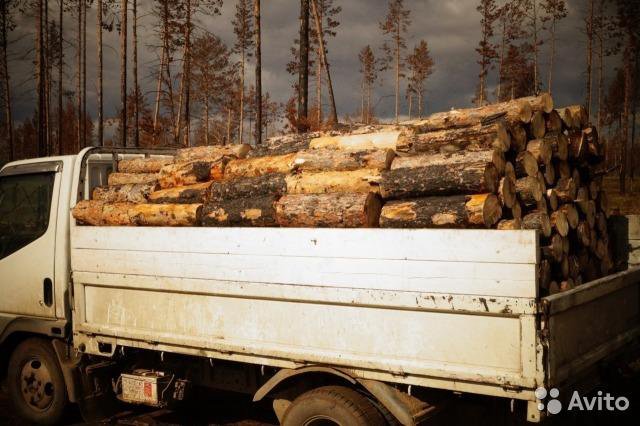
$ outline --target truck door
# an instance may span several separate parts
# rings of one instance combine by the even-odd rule
[[[9,166],[0,173],[0,332],[15,317],[32,316],[42,318],[55,318],[54,272],[55,242],[58,195],[60,187],[62,162],[38,162],[23,165]]]

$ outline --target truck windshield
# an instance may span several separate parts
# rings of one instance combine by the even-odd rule
[[[53,172],[38,173],[0,177],[0,259],[4,258],[17,251],[41,237],[46,231],[48,227],[54,182],[55,176]]]

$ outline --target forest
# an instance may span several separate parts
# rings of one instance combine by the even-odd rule
[[[263,45],[261,13],[272,5],[257,0],[162,0],[143,2],[135,0],[0,0],[0,78],[1,124],[0,163],[22,158],[75,153],[84,146],[175,147],[245,143],[258,145],[276,134],[329,130],[341,124],[363,125],[423,117],[430,79],[443,62],[433,54],[425,30],[414,26],[417,3],[405,0],[392,0],[367,12],[367,19],[377,23],[377,31],[368,38],[371,44],[352,46],[358,64],[359,86],[351,88],[358,94],[359,106],[348,110],[336,103],[334,85],[344,76],[332,67],[332,42],[348,22],[342,19],[344,3],[340,0],[302,0],[290,3],[297,10],[299,31],[292,38],[288,61],[280,72],[289,74],[289,93],[274,93],[262,80]],[[476,91],[465,106],[481,106],[545,92],[558,92],[557,76],[567,65],[557,51],[563,40],[557,36],[571,14],[579,14],[580,28],[571,29],[572,36],[580,39],[583,62],[574,77],[583,88],[572,102],[584,105],[589,121],[601,131],[607,167],[617,172],[622,193],[638,171],[640,152],[637,142],[637,106],[640,95],[640,3],[636,0],[482,0],[470,2],[468,13],[476,16],[475,66],[466,77],[475,79]],[[233,43],[225,43],[224,37],[202,23],[221,15],[223,8],[233,8]],[[118,73],[105,72],[105,36],[116,36],[119,44],[109,47],[119,54]],[[25,119],[15,120],[17,100],[30,100],[33,111]],[[377,109],[382,98],[393,99],[392,114],[381,114]],[[154,62],[140,62],[140,49],[153,49]],[[29,74],[15,72],[15,61],[30,62]],[[118,93],[104,91],[110,82],[117,82]],[[143,90],[142,79],[152,80],[153,90]],[[104,109],[108,99],[117,99],[117,108]],[[143,19],[146,24],[143,39],[139,38]],[[95,89],[97,96],[88,96],[87,86]]]

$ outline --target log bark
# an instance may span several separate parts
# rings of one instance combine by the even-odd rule
[[[560,178],[557,183],[555,189],[558,199],[560,203],[571,203],[575,200],[576,194],[577,189],[575,184],[573,178]]]
[[[159,175],[158,183],[162,189],[192,185],[198,183],[211,180],[221,180],[224,172],[224,162],[194,161],[184,163],[176,163],[163,167]]]
[[[557,159],[561,161],[566,161],[568,158],[568,144],[569,146],[568,138],[562,133],[550,133],[545,136],[545,140],[547,140],[550,144],[553,158]]]
[[[134,204],[128,203],[120,203],[110,204],[102,201],[94,200],[80,200],[72,210],[72,215],[80,224],[96,226],[117,225],[127,226],[131,224],[127,213],[127,209]]]
[[[224,175],[225,180],[247,177],[255,177],[273,173],[288,173],[294,170],[295,153],[289,154],[232,160],[225,166]]]
[[[533,111],[538,111],[546,113],[550,113],[553,109],[553,100],[550,94],[545,91],[537,96],[532,96],[528,97],[520,98],[521,101],[524,101],[529,103]]]
[[[552,272],[551,263],[546,259],[542,259],[538,266],[538,270],[539,284],[542,289],[547,289],[548,291],[550,285],[552,281]]]
[[[546,190],[546,198],[549,208],[553,211],[554,211],[558,210],[558,206],[559,206],[557,195],[554,189],[552,188]]]
[[[574,125],[574,128],[581,129],[587,126],[589,120],[588,115],[584,106],[580,105],[574,105],[566,108],[570,111]]]
[[[94,188],[92,195],[92,199],[109,203],[121,203],[125,202],[134,203],[145,203],[149,195],[156,190],[157,186],[156,184],[124,184],[126,185],[104,186]]]
[[[200,204],[137,204],[132,206],[128,210],[128,214],[132,225],[141,226],[196,226],[198,212],[202,205]]]
[[[518,153],[523,151],[526,149],[527,139],[527,134],[525,128],[521,125],[515,125],[510,128],[511,142],[511,148],[514,152]]]
[[[308,150],[310,142],[310,134],[296,134],[298,133],[280,136],[267,139],[263,144],[253,149],[247,154],[246,158],[254,158],[268,156],[284,155],[298,152],[304,150]]]
[[[513,207],[511,209],[511,214],[512,218],[521,220],[522,218],[522,208],[520,203],[517,199],[514,203]]]
[[[546,246],[541,247],[542,256],[547,259],[551,261],[556,263],[560,263],[564,257],[563,246],[563,242],[562,237],[555,233],[551,238],[550,244]]]
[[[111,186],[133,184],[155,184],[158,182],[159,174],[153,173],[122,173],[114,172],[108,175],[108,185]]]
[[[578,128],[580,126],[576,126],[573,119],[573,116],[570,109],[566,107],[564,107],[556,110],[558,113],[562,121],[564,127],[569,130],[574,130]]]
[[[278,197],[285,194],[287,189],[287,185],[284,174],[274,173],[269,173],[261,176],[235,179],[226,181],[212,183],[207,192],[205,198],[205,203],[220,202],[235,199],[248,199],[256,197],[263,197],[269,195]]]
[[[496,192],[499,181],[499,175],[494,165],[482,161],[447,165],[442,164],[423,166],[425,167],[396,169],[383,172],[380,184],[380,192],[385,199],[402,198],[412,198],[424,196],[466,194],[474,194],[490,192]]]
[[[333,193],[331,194],[307,194],[285,195],[276,203],[276,217],[279,225],[285,227],[324,227],[347,228],[378,227],[382,203],[378,195],[371,193],[367,194],[359,193],[354,194],[346,193]]]
[[[552,232],[551,224],[547,213],[543,212],[534,211],[526,215],[522,219],[522,229],[532,229],[539,230],[544,237],[550,237]]]
[[[576,234],[579,242],[585,247],[589,247],[591,242],[591,229],[585,221],[581,221],[578,225],[576,229]]]
[[[505,164],[504,176],[509,178],[513,181],[515,182],[516,178],[517,178],[515,168],[512,162],[508,161]]]
[[[286,177],[287,194],[311,194],[334,193],[340,192],[345,193],[368,193],[370,192],[379,193],[381,177],[379,170],[362,169],[351,171],[306,172]]]
[[[561,118],[559,114],[556,110],[552,110],[552,111],[545,115],[546,131],[549,132],[558,133],[562,131],[563,123]]]
[[[158,173],[165,166],[173,163],[175,161],[171,158],[136,158],[134,159],[118,161],[118,172],[123,173]]]
[[[498,194],[501,202],[504,206],[508,208],[512,208],[516,201],[516,193],[515,182],[511,178],[507,177],[503,177],[500,181],[498,189]]]
[[[502,215],[502,209],[498,199],[493,193],[468,196],[463,195],[440,197],[429,197],[387,202],[382,209],[380,220],[380,226],[390,228],[458,228],[491,227],[499,221]]]
[[[251,146],[246,144],[231,144],[227,145],[202,146],[186,148],[177,150],[175,158],[175,163],[183,163],[195,161],[217,162],[225,157],[242,159],[246,157],[251,150]]]
[[[535,177],[538,173],[539,169],[538,162],[535,156],[530,152],[525,150],[517,154],[515,161],[515,172],[517,177],[531,176]]]
[[[276,203],[279,197],[272,195],[262,195],[242,198],[208,201],[203,207],[198,218],[198,222],[203,226],[239,226],[270,227],[277,226],[276,213]]]
[[[550,141],[546,139],[535,139],[528,142],[527,147],[527,151],[533,155],[539,165],[545,165],[550,164],[553,152]]]
[[[572,171],[570,166],[568,162],[564,161],[557,161],[556,163],[555,161],[556,171],[556,176],[559,178],[570,178],[572,175]]]
[[[569,225],[567,217],[563,211],[559,210],[551,213],[550,220],[552,226],[557,232],[560,236],[565,237],[569,234]]]
[[[498,221],[497,228],[499,230],[520,230],[522,225],[521,224],[521,220],[519,219],[504,219],[499,222]]]
[[[582,131],[573,131],[569,133],[568,139],[569,145],[568,150],[569,158],[575,161],[580,162],[586,158],[588,146],[588,143],[585,139],[584,135]]]
[[[204,202],[205,195],[212,182],[206,182],[190,185],[158,190],[151,193],[148,197],[149,203],[160,204],[200,204]]]
[[[573,204],[569,203],[568,204],[564,204],[559,207],[559,211],[561,211],[564,213],[570,228],[572,229],[576,229],[579,223],[579,216],[578,212]]]
[[[539,180],[535,177],[528,176],[516,180],[516,192],[520,201],[526,206],[536,205],[538,201],[542,198],[543,194],[543,189],[541,188]]]
[[[316,149],[297,152],[293,161],[293,165],[296,170],[308,172],[331,171],[351,171],[361,169],[369,169],[388,170],[394,160],[395,154],[393,150],[353,151],[345,151],[326,149]]]
[[[492,163],[500,175],[504,174],[506,165],[505,156],[503,152],[497,149],[487,149],[479,151],[461,151],[445,154],[420,154],[400,157],[396,157],[391,165],[391,170],[422,167],[427,166],[460,164],[481,162]]]
[[[464,150],[485,150],[491,148],[496,148],[506,153],[510,148],[511,144],[511,137],[506,126],[501,122],[488,125],[481,125],[456,129],[443,130],[426,133],[418,134],[410,138],[413,151],[427,153],[449,153]]]
[[[437,113],[417,122],[413,125],[416,132],[421,133],[442,130],[475,126],[489,124],[503,119],[507,124],[514,125],[523,123],[527,123],[531,120],[532,110],[530,104],[519,100],[511,101],[488,105],[476,108],[455,110]]]
[[[545,164],[543,171],[544,180],[546,185],[552,186],[555,185],[556,180],[555,167],[550,163],[546,165]]]
[[[531,139],[540,139],[544,137],[546,133],[546,124],[543,112],[535,112],[532,117],[532,119],[529,125],[528,134]]]
[[[402,131],[385,131],[381,132],[358,134],[354,134],[335,136],[322,136],[311,139],[309,146],[312,149],[320,149],[325,148],[334,149],[359,151],[363,150],[384,149],[396,150],[403,136]]]

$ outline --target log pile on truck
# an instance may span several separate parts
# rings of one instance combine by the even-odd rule
[[[603,151],[596,128],[590,125],[584,109],[580,105],[554,109],[552,97],[546,94],[486,106],[443,112],[395,126],[371,126],[322,134],[288,135],[273,138],[254,150],[248,145],[208,146],[180,149],[173,158],[139,158],[120,160],[116,171],[109,175],[108,186],[94,188],[91,200],[80,201],[72,215],[82,224],[101,226],[209,226],[441,228],[493,228],[499,230],[538,229],[542,248],[539,275],[541,294],[553,294],[606,275],[612,268],[607,222],[607,198],[602,189]]]

